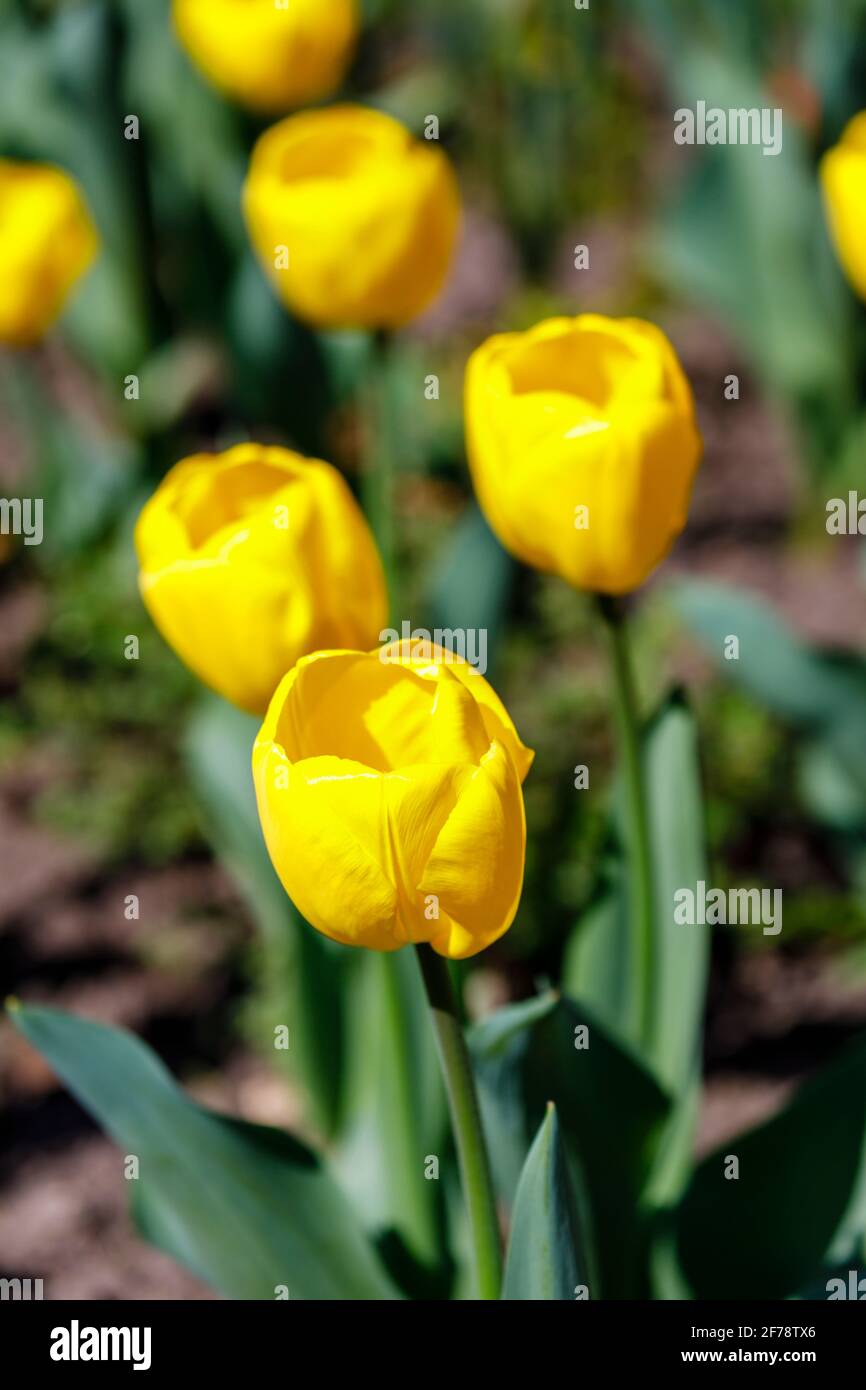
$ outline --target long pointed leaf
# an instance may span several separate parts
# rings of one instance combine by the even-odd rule
[[[588,1283],[581,1266],[582,1242],[578,1210],[558,1123],[555,1106],[551,1104],[528,1155],[517,1189],[502,1295],[503,1299],[527,1301],[573,1300],[577,1285]]]
[[[330,1300],[378,1300],[398,1297],[345,1197],[315,1154],[282,1131],[230,1119],[196,1105],[179,1089],[156,1056],[133,1035],[47,1008],[16,1006],[11,1015],[16,1026],[43,1055],[90,1113],[101,1123],[126,1154],[136,1156],[144,1189],[145,1225],[160,1243],[222,1292],[236,1299],[274,1299],[277,1288],[286,1287],[291,1298]]]

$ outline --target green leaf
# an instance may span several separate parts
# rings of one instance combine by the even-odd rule
[[[284,1132],[227,1118],[190,1102],[150,1050],[132,1035],[52,1009],[16,1006],[11,1015],[16,1027],[40,1051],[81,1102],[127,1154],[136,1155],[145,1194],[141,1202],[145,1226],[162,1245],[225,1295],[238,1299],[273,1299],[278,1286],[287,1286],[291,1298],[325,1300],[398,1298],[346,1199],[316,1155]]]
[[[866,1036],[861,1036],[818,1076],[804,1085],[786,1109],[760,1126],[728,1141],[702,1161],[673,1217],[673,1234],[683,1275],[696,1298],[772,1299],[789,1297],[818,1276],[823,1266],[848,1255],[855,1240],[862,1241],[866,1222]],[[728,1156],[738,1159],[739,1177],[726,1177]]]
[[[370,1229],[382,1232],[396,1231],[418,1265],[428,1270],[441,1265],[443,1253],[443,1213],[440,1206],[440,1183],[425,1178],[425,1159],[432,1154],[441,1155],[447,1140],[447,1111],[435,1041],[415,950],[410,948],[392,953],[363,952],[348,1008],[346,1094],[348,1098],[346,1119],[332,1160],[347,1192],[354,1196]]]
[[[709,581],[688,580],[671,585],[669,591],[676,612],[734,682],[778,716],[826,740],[840,760],[866,792],[866,664],[858,657],[819,653],[800,640],[766,603],[741,589]],[[739,659],[724,660],[725,639],[732,634],[739,639]]]
[[[855,843],[862,843],[866,837],[866,798],[856,778],[828,744],[827,740],[819,737],[811,741],[805,741],[799,750],[796,771],[797,790],[803,806],[811,816],[842,836],[851,837]]]
[[[342,1112],[345,1035],[345,992],[349,973],[357,964],[350,949],[329,941],[306,923],[286,894],[272,866],[261,832],[251,772],[251,753],[259,722],[214,697],[204,701],[188,727],[185,749],[191,782],[200,803],[211,844],[244,892],[262,935],[264,1000],[260,1012],[289,1027],[290,1050],[284,1054],[305,1085],[319,1125],[328,1136],[335,1132]]]
[[[633,1012],[631,1005],[630,973],[624,967],[630,947],[628,890],[624,864],[620,856],[603,865],[596,896],[569,937],[563,961],[562,986],[568,995],[590,1007],[604,1026],[615,1036],[632,1044]]]
[[[586,1007],[551,994],[500,1010],[469,1032],[495,1179],[505,1201],[511,1204],[529,1147],[542,1121],[548,1100],[555,1101],[568,1153],[582,1175],[588,1204],[587,1241],[590,1291],[593,1297],[637,1297],[643,1286],[645,1238],[641,1200],[652,1169],[669,1110],[668,1098],[634,1053],[607,1033]]]
[[[691,713],[682,696],[674,693],[644,735],[644,757],[655,888],[654,974],[651,1065],[662,1085],[677,1096],[689,1086],[700,1065],[702,1029],[709,960],[710,930],[706,925],[684,927],[674,922],[674,893],[707,878],[707,867],[697,730]]]
[[[678,888],[693,887],[707,872],[697,734],[693,717],[680,693],[673,693],[643,734],[643,755],[655,883],[653,967],[652,1040],[648,1060],[662,1086],[677,1096],[690,1086],[698,1067],[709,955],[709,930],[706,926],[682,927],[674,922],[674,895]],[[606,870],[604,890],[571,939],[564,963],[564,984],[569,993],[586,1002],[600,1020],[626,1042],[631,1043],[627,964],[630,950],[628,883],[620,859]]]
[[[582,1273],[580,1254],[582,1243],[578,1210],[559,1129],[555,1106],[551,1104],[528,1155],[517,1189],[502,1295],[502,1299],[528,1301],[573,1300],[577,1284],[587,1282]]]

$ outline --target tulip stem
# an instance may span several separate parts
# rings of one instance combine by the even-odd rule
[[[501,1242],[488,1154],[469,1054],[458,1015],[457,1005],[446,961],[426,945],[418,945],[417,951],[428,1000],[447,1092],[474,1252],[478,1297],[483,1300],[499,1300],[502,1272]]]
[[[398,605],[396,564],[395,503],[395,474],[396,452],[393,412],[393,372],[390,334],[383,330],[373,336],[370,348],[370,363],[365,390],[363,465],[362,491],[364,507],[378,546],[388,586],[392,615],[396,615]]]
[[[630,914],[633,948],[632,1006],[634,1037],[645,1048],[651,1041],[653,999],[654,879],[638,708],[625,618],[620,602],[608,596],[599,596],[599,607],[609,641],[614,679],[616,715],[625,789],[625,805],[627,821],[627,847],[629,859]]]

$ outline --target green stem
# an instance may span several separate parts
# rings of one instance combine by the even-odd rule
[[[386,576],[392,615],[397,611],[395,515],[395,473],[396,457],[394,424],[392,416],[392,382],[391,335],[385,331],[379,331],[373,337],[371,344],[370,365],[365,385],[363,406],[364,444],[362,490],[364,508],[376,539]]]
[[[599,606],[608,636],[614,679],[617,724],[624,777],[630,874],[630,913],[633,949],[633,1022],[635,1039],[645,1048],[649,1045],[652,1027],[653,979],[654,881],[638,710],[625,618],[618,600],[600,595]]]
[[[419,945],[417,950],[432,1017],[446,1087],[457,1150],[475,1260],[477,1290],[480,1300],[497,1300],[500,1296],[502,1265],[500,1236],[488,1156],[469,1055],[457,1013],[457,1006],[446,962],[427,945]]]
[[[374,964],[380,973],[382,986],[383,1031],[388,1060],[388,1069],[380,1084],[387,1111],[395,1119],[387,1133],[387,1141],[393,1163],[393,1185],[398,1209],[402,1212],[411,1249],[421,1262],[432,1267],[439,1253],[434,1207],[431,1201],[429,1183],[418,1180],[416,1163],[419,1140],[418,1102],[411,1044],[412,1034],[405,970],[412,962],[403,960],[400,953],[373,953]]]

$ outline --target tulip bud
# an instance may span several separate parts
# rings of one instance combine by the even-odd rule
[[[701,450],[692,393],[672,346],[659,328],[636,319],[611,320],[594,314],[571,319],[551,319],[526,332],[491,337],[472,356],[467,368],[466,415],[469,459],[474,485],[484,514],[505,548],[530,566],[559,575],[577,588],[616,595],[636,588],[662,559],[685,524],[692,485]]]
[[[0,342],[14,346],[27,346],[37,342],[60,315],[71,290],[89,266],[98,250],[98,236],[77,185],[61,169],[43,165],[0,160]]]
[[[862,298],[866,299],[866,240],[863,235],[866,224],[866,110],[852,119],[845,128],[840,142],[824,155],[820,168],[820,175],[831,234],[841,263],[853,287]]]
[[[303,655],[322,646],[352,646],[375,641],[388,617],[383,571],[370,530],[344,479],[331,465],[279,448],[245,443],[218,455],[196,455],[173,467],[140,513],[135,535],[143,600],[163,637],[201,680],[239,707],[261,715],[284,673]]]
[[[277,112],[308,104],[330,94],[339,86],[353,54],[359,25],[357,0],[244,0],[173,0],[174,26],[182,44],[200,71],[231,99],[254,111]]]
[[[409,943],[429,942],[439,954],[455,959],[472,956],[500,937],[514,920],[522,887],[525,849],[525,819],[521,784],[534,755],[522,744],[505,709],[484,678],[459,657],[425,643],[422,649],[410,640],[371,652],[323,651],[302,659],[277,689],[253,751],[253,772],[263,833],[277,873],[300,912],[323,934],[342,943],[391,952]]]
[[[244,190],[244,208],[251,239],[264,268],[284,303],[301,318],[321,327],[396,328],[420,314],[440,291],[451,261],[460,215],[459,190],[447,157],[433,144],[415,140],[399,122],[375,110],[348,105],[292,116],[266,131],[255,146]]]

